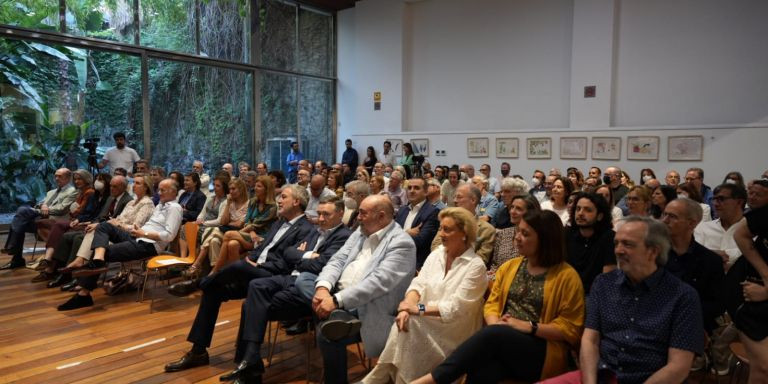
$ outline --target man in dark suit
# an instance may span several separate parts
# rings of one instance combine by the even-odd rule
[[[210,344],[221,303],[233,299],[241,299],[246,297],[250,281],[259,278],[290,274],[296,264],[296,260],[291,261],[285,258],[286,250],[300,245],[313,230],[312,224],[305,218],[304,213],[309,199],[307,189],[298,185],[288,185],[283,188],[278,204],[280,220],[276,221],[263,241],[244,259],[229,265],[219,272],[205,278],[200,283],[203,293],[197,314],[187,339],[193,344],[192,349],[179,360],[168,364],[165,368],[168,372],[177,371],[209,363],[206,349]]]
[[[430,252],[431,243],[437,232],[439,226],[438,215],[439,210],[432,205],[426,202],[426,183],[424,179],[420,178],[413,178],[408,181],[407,193],[409,204],[401,208],[397,213],[396,221],[403,229],[407,233],[411,236],[417,248],[417,269],[420,269]]]
[[[293,285],[300,272],[303,277],[311,276],[312,283],[330,258],[344,245],[351,233],[341,222],[344,212],[344,202],[335,196],[322,198],[317,207],[319,229],[311,233],[298,247],[286,249],[283,257],[296,266],[296,270],[289,275],[280,275],[252,280],[249,285],[247,298],[243,303],[235,359],[238,364],[236,369],[220,378],[224,381],[239,379],[244,382],[253,383],[260,382],[260,376],[264,369],[259,351],[264,338],[267,325],[270,320],[291,320],[312,315],[311,300],[314,293],[314,284],[309,285],[310,292],[300,292],[301,287]]]

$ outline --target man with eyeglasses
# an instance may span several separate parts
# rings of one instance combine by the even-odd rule
[[[698,293],[702,308],[704,330],[710,337],[718,326],[718,320],[725,312],[724,278],[725,278],[722,258],[696,241],[693,236],[695,228],[702,218],[703,212],[701,206],[696,202],[688,198],[678,198],[668,203],[662,215],[662,220],[668,228],[671,242],[667,267],[668,271],[675,275],[683,281],[693,287]],[[706,367],[707,358],[703,355],[697,355],[691,370],[699,370]],[[701,338],[706,337],[702,332]]]
[[[713,219],[716,218],[716,214],[714,206],[712,200],[713,196],[713,192],[711,188],[704,184],[703,180],[704,176],[704,171],[700,168],[695,167],[687,169],[685,177],[685,182],[691,184],[700,191],[700,194],[702,198],[702,202],[710,206],[710,212],[712,212]]]
[[[698,224],[694,232],[695,240],[720,256],[726,271],[730,268],[737,259],[742,256],[734,238],[736,230],[742,222],[747,223],[743,215],[747,194],[744,188],[734,184],[723,184],[715,188],[713,202],[719,218],[711,221],[704,221]],[[729,344],[738,339],[738,333],[733,326],[719,328],[714,332],[710,348],[714,372],[720,376],[727,375],[730,369],[731,355]],[[726,326],[725,321],[721,325]]]
[[[673,170],[671,170],[666,173],[665,180],[666,185],[672,186],[675,187],[680,183],[680,175],[677,171]]]
[[[482,164],[480,168],[480,173],[485,176],[488,182],[488,186],[487,191],[497,199],[500,197],[500,183],[496,178],[491,176],[491,169],[489,164]]]
[[[610,186],[613,192],[613,203],[618,205],[618,202],[624,198],[629,191],[628,187],[621,183],[621,169],[617,167],[612,166],[605,169],[603,177],[603,183]]]

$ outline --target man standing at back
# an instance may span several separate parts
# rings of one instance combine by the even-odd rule
[[[341,164],[347,164],[352,171],[352,172],[356,172],[357,167],[359,163],[358,153],[352,146],[352,139],[346,139],[345,142],[346,149],[342,155]]]
[[[300,151],[298,142],[291,142],[291,148],[290,152],[287,156],[286,161],[287,169],[288,183],[296,183],[297,173],[299,169],[299,162],[304,158],[302,153]]]
[[[111,148],[106,151],[102,160],[98,165],[99,170],[109,165],[111,175],[114,175],[114,170],[118,168],[125,168],[131,175],[133,172],[133,163],[141,159],[135,150],[126,146],[126,135],[122,132],[118,132],[113,135],[113,137],[116,146]]]
[[[389,165],[393,166],[397,164],[396,160],[395,155],[391,148],[391,142],[387,140],[383,144],[383,152],[379,156],[379,161],[385,166]]]

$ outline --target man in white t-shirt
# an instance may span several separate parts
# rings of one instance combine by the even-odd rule
[[[98,166],[99,170],[109,165],[110,174],[114,175],[114,170],[117,168],[125,168],[131,175],[133,172],[133,163],[141,159],[135,150],[126,146],[126,138],[124,132],[118,132],[113,135],[113,137],[116,146],[107,150]]]

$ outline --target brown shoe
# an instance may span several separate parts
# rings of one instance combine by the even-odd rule
[[[38,275],[31,280],[33,283],[46,281],[51,280],[52,280],[57,276],[56,273],[51,272],[41,271]]]
[[[47,259],[43,259],[41,260],[40,260],[34,270],[39,271],[43,271],[47,269],[50,264],[48,260]]]

